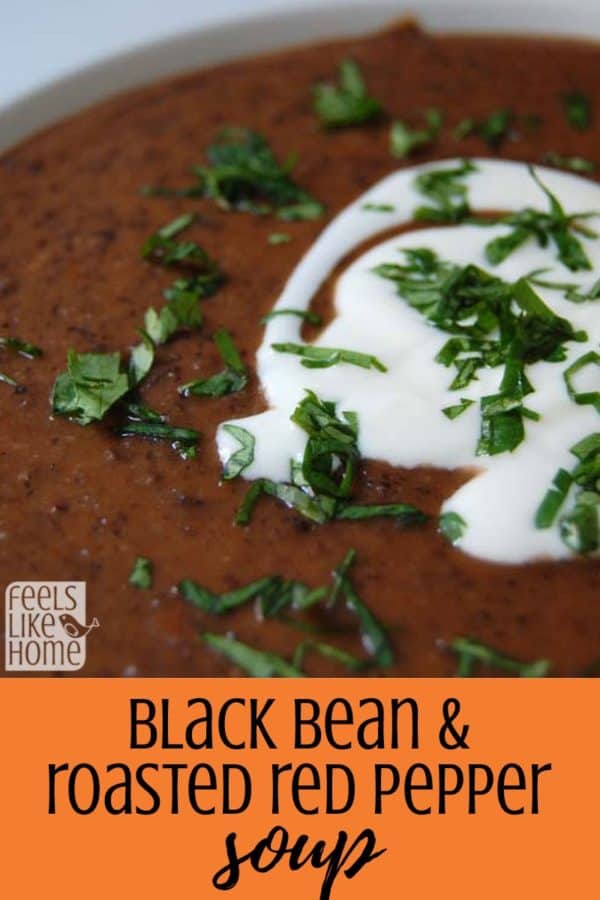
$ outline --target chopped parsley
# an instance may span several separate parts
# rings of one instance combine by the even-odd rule
[[[321,316],[311,311],[307,311],[299,309],[285,308],[280,309],[275,309],[264,315],[261,319],[261,323],[265,324],[275,318],[281,316],[295,316],[302,319],[308,323],[317,326],[322,325],[322,320]]]
[[[576,130],[585,130],[590,127],[591,121],[592,106],[590,97],[578,90],[574,90],[563,97],[564,108],[566,117],[569,124]]]
[[[458,542],[463,536],[466,531],[467,525],[466,521],[456,512],[449,511],[439,515],[439,531],[442,535],[449,543],[454,544]]]
[[[394,282],[400,296],[437,328],[452,335],[436,356],[436,361],[447,367],[454,366],[457,374],[450,385],[450,390],[462,390],[476,378],[479,368],[505,366],[498,394],[481,397],[481,434],[477,453],[490,455],[513,450],[525,437],[523,418],[536,419],[537,415],[524,407],[522,401],[533,389],[525,374],[525,366],[541,360],[557,362],[565,359],[565,342],[586,340],[587,335],[574,329],[567,320],[556,315],[541,299],[526,278],[510,284],[473,265],[461,266],[441,260],[428,248],[404,250],[405,264],[381,264],[374,269],[376,274]],[[446,408],[445,413],[451,418],[461,414],[469,404],[462,400],[457,406]]]
[[[9,349],[28,359],[40,358],[43,354],[43,351],[39,347],[16,337],[12,337],[0,337],[0,349]]]
[[[365,202],[361,207],[364,211],[368,211],[384,213],[394,212],[396,208],[393,204],[379,203],[375,203]]]
[[[453,420],[459,416],[475,402],[473,400],[466,398],[461,398],[460,403],[446,407],[442,411],[443,413],[448,419]]]
[[[490,241],[486,247],[486,255],[489,262],[494,265],[499,264],[531,238],[535,238],[542,247],[551,242],[555,244],[560,262],[573,271],[592,269],[591,265],[577,234],[596,238],[596,234],[584,225],[582,220],[598,214],[594,212],[578,213],[567,215],[555,195],[542,183],[534,169],[530,166],[530,173],[548,199],[550,208],[548,212],[541,212],[529,208],[495,219],[494,223],[510,225],[510,233]]]
[[[319,83],[313,88],[313,102],[314,110],[320,121],[327,128],[339,128],[363,124],[378,118],[382,111],[381,104],[369,94],[364,78],[358,65],[354,60],[347,58],[339,64],[339,84]]]
[[[573,552],[583,554],[595,552],[600,548],[600,433],[593,433],[571,448],[570,452],[577,458],[578,462],[570,473],[561,468],[555,476],[551,487],[546,494],[536,513],[535,522],[537,528],[549,528],[554,524],[573,486],[577,489],[573,508],[559,519],[559,529],[562,540]]]
[[[156,346],[165,343],[179,330],[197,328],[202,325],[202,314],[199,301],[214,294],[225,279],[217,264],[197,242],[175,240],[177,236],[195,221],[194,214],[186,214],[176,218],[147,239],[142,249],[142,256],[149,261],[167,268],[177,267],[186,271],[186,277],[176,279],[163,293],[168,303],[157,312],[152,306],[145,314],[144,329]]]
[[[357,622],[361,643],[370,660],[379,667],[387,667],[394,662],[394,654],[387,631],[359,595],[349,575],[349,571],[356,558],[355,550],[350,550],[341,563],[333,570],[331,587],[321,586],[313,589],[302,582],[285,579],[278,575],[265,577],[223,594],[216,594],[191,579],[183,579],[178,586],[178,591],[188,603],[210,615],[222,616],[251,602],[256,603],[259,618],[276,618],[288,624],[301,626],[301,621],[288,618],[291,613],[303,613],[321,603],[330,611],[343,599],[347,610]],[[291,666],[294,671],[289,671],[290,664],[278,657],[274,664],[272,654],[254,650],[227,637],[220,637],[214,645],[232,661],[253,675],[264,674],[263,667],[275,668],[271,674],[300,675],[304,658],[308,651],[314,651],[354,671],[365,668],[367,661],[332,645],[312,640],[302,642],[297,646]]]
[[[177,389],[182,396],[201,396],[220,397],[241,391],[245,388],[248,382],[248,374],[245,366],[228,331],[224,329],[220,329],[213,335],[213,339],[225,364],[225,369],[218,373],[205,379],[201,379],[185,384]]]
[[[291,663],[272,653],[254,649],[228,635],[219,635],[205,632],[203,639],[210,647],[218,652],[229,661],[253,677],[302,677],[303,673]]]
[[[0,349],[7,349],[17,353],[27,359],[34,359],[42,356],[42,350],[38,347],[17,337],[6,336],[8,337],[0,337]],[[0,383],[4,383],[13,388],[18,392],[22,392],[26,389],[14,379],[5,373],[0,372]]]
[[[578,156],[565,156],[555,152],[547,152],[542,159],[542,163],[558,168],[577,173],[589,174],[594,172],[597,167],[595,163],[585,158]]]
[[[600,372],[596,373],[596,381],[599,385],[599,389],[590,391],[588,390],[578,390],[575,381],[575,377],[582,371],[592,366],[600,368],[600,354],[594,351],[590,351],[583,355],[565,370],[564,375],[564,379],[569,395],[574,402],[579,405],[593,405],[600,414]]]
[[[292,240],[291,236],[287,233],[279,232],[273,232],[268,235],[268,245],[275,246],[288,243]]]
[[[327,368],[342,363],[350,364],[367,369],[376,369],[381,372],[387,372],[387,367],[375,356],[354,351],[293,343],[275,343],[270,346],[277,352],[300,356],[302,365],[309,368]]]
[[[241,446],[228,459],[223,469],[222,475],[224,480],[231,480],[237,477],[247,468],[251,465],[254,460],[255,443],[256,443],[254,436],[247,430],[239,426],[231,424],[226,424],[222,426],[223,430],[232,435],[238,442]]]
[[[402,524],[411,525],[423,522],[427,516],[410,504],[354,504],[350,501],[360,457],[358,449],[358,424],[356,414],[349,412],[343,413],[343,418],[338,417],[334,403],[320,400],[311,390],[306,395],[290,418],[309,435],[301,463],[291,461],[290,482],[276,482],[263,478],[253,482],[236,515],[236,523],[242,525],[249,523],[255,504],[262,495],[274,497],[315,523],[320,524],[336,519],[367,519],[375,517],[390,517]]]
[[[77,353],[73,350],[69,350],[67,358],[67,371],[58,375],[53,388],[51,399],[53,414],[66,417],[83,426],[102,419],[114,404],[128,393],[131,387],[128,374],[121,369],[121,358],[119,353]]]
[[[396,120],[392,123],[390,133],[390,152],[393,157],[402,159],[407,157],[417,150],[429,145],[435,141],[442,127],[443,117],[437,109],[428,109],[425,113],[426,127],[419,129],[414,129],[401,120]]]
[[[324,207],[307,192],[298,186],[290,175],[296,160],[291,156],[283,165],[279,163],[265,138],[249,129],[239,128],[227,128],[219,134],[216,141],[207,148],[208,165],[195,166],[194,171],[199,183],[195,193],[213,199],[222,209],[243,211],[261,215],[275,212],[279,219],[287,221],[316,219],[324,213]]]
[[[550,661],[542,659],[531,662],[521,662],[508,657],[476,640],[466,637],[457,637],[450,642],[449,649],[458,656],[458,668],[456,673],[458,677],[467,677],[473,675],[473,669],[476,664],[481,664],[489,668],[500,670],[510,675],[529,678],[544,677],[550,672]]]
[[[486,118],[482,120],[471,118],[463,119],[456,127],[454,132],[456,139],[462,139],[475,133],[486,141],[491,150],[498,150],[508,135],[514,118],[512,111],[508,109],[501,109],[493,112]]]
[[[168,423],[165,417],[153,410],[139,404],[129,404],[125,411],[125,421],[117,427],[116,432],[119,437],[140,437],[156,441],[167,441],[173,449],[185,460],[195,458],[200,434],[197,430],[181,427],[173,426]]]
[[[131,585],[141,589],[148,589],[152,587],[153,581],[153,566],[150,559],[143,557],[137,557],[135,561],[134,566],[129,576],[129,582]]]
[[[467,197],[467,187],[464,182],[464,178],[478,170],[475,165],[468,160],[463,160],[460,164],[444,169],[436,168],[420,173],[415,180],[415,188],[428,200],[430,205],[422,205],[414,211],[414,218],[418,221],[451,222],[459,222],[470,214],[470,209]]]

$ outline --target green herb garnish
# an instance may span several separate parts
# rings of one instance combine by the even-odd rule
[[[290,418],[309,435],[301,463],[292,462],[289,482],[275,482],[268,479],[259,479],[252,484],[236,515],[236,524],[248,525],[257,500],[263,495],[274,497],[313,522],[320,524],[336,519],[368,519],[376,517],[392,517],[400,524],[416,524],[425,520],[426,516],[410,504],[352,504],[350,499],[360,457],[358,449],[358,423],[355,414],[345,411],[342,418],[338,417],[335,404],[321,400],[311,390],[298,405]]]
[[[572,447],[570,452],[578,459],[578,463],[571,472],[561,469],[554,478],[553,485],[548,491],[536,513],[535,523],[537,528],[547,528],[553,525],[573,486],[577,489],[573,509],[559,519],[559,530],[563,541],[574,553],[587,554],[597,551],[600,547],[600,433],[593,433]]]
[[[79,354],[70,349],[67,358],[67,371],[58,375],[52,393],[52,410],[55,415],[64,416],[82,425],[102,419],[115,403],[127,394],[130,389],[130,382],[127,374],[121,370],[121,358],[119,353],[85,353]]]
[[[42,350],[37,346],[15,337],[0,337],[0,349],[9,349],[28,359],[39,358],[42,354]]]
[[[375,356],[354,351],[310,345],[305,345],[293,343],[275,343],[270,346],[278,352],[296,355],[302,357],[302,365],[309,368],[327,368],[341,363],[345,363],[368,369],[376,369],[381,372],[387,372],[387,367]]]
[[[251,433],[242,427],[231,424],[226,424],[222,426],[223,430],[232,435],[240,444],[240,448],[231,455],[224,466],[222,475],[224,480],[231,480],[237,477],[247,468],[251,465],[254,459],[255,439]]]
[[[370,203],[368,202],[363,204],[361,208],[366,211],[380,212],[382,213],[395,212],[395,206],[391,204],[379,203]]]
[[[577,130],[585,130],[591,125],[591,100],[589,96],[580,91],[576,90],[565,95],[563,99],[566,118],[570,125]]]
[[[443,414],[449,419],[453,420],[459,416],[475,402],[473,400],[466,398],[461,398],[460,403],[449,406],[442,409]]]
[[[273,232],[268,235],[267,241],[269,245],[274,246],[289,243],[292,239],[290,234],[279,232]]]
[[[450,642],[449,649],[459,657],[457,676],[466,677],[472,675],[474,665],[480,663],[487,667],[498,669],[511,675],[530,678],[546,676],[550,670],[550,661],[542,659],[532,662],[522,662],[512,659],[473,639],[465,637],[458,637]]]
[[[363,124],[379,117],[382,111],[381,104],[370,95],[359,67],[355,61],[348,58],[341,62],[339,68],[339,84],[319,83],[313,88],[313,98],[314,110],[322,124],[328,128],[339,128]]]
[[[212,376],[187,383],[178,388],[179,393],[184,396],[201,396],[220,397],[238,392],[245,388],[248,382],[248,374],[245,366],[237,350],[229,333],[224,328],[214,333],[213,339],[226,366],[224,370]]]
[[[9,376],[4,373],[0,372],[0,383],[4,383],[11,387],[15,388],[15,389],[19,390],[19,383],[15,380]]]
[[[483,138],[492,150],[498,150],[508,135],[514,118],[512,111],[507,109],[502,109],[492,112],[486,119],[478,120],[471,118],[463,119],[455,128],[454,135],[458,140],[471,135],[476,134]]]
[[[275,318],[281,316],[294,316],[302,319],[308,323],[317,326],[322,325],[322,320],[321,316],[311,311],[308,311],[296,309],[275,309],[261,317],[261,323],[265,324]]]
[[[596,164],[588,159],[578,156],[564,156],[555,152],[547,152],[542,159],[542,162],[547,165],[573,172],[587,174],[594,172],[596,168]]]
[[[148,589],[152,587],[153,579],[153,566],[151,560],[143,557],[137,557],[135,561],[134,566],[129,576],[129,583],[134,586],[141,589]]]
[[[323,214],[325,207],[295,183],[290,175],[296,160],[291,156],[284,165],[280,165],[264,137],[250,130],[241,128],[229,128],[222,131],[215,142],[207,148],[208,165],[194,167],[194,172],[199,182],[197,193],[212,199],[223,209],[243,211],[259,214],[277,213],[278,218],[286,221],[315,219]]]
[[[554,243],[558,252],[558,257],[562,263],[573,271],[591,269],[591,264],[577,235],[596,237],[595,233],[583,225],[583,220],[597,214],[588,212],[567,215],[555,195],[541,182],[534,169],[530,166],[530,173],[549,201],[550,208],[548,212],[544,213],[528,208],[494,220],[494,223],[510,225],[511,229],[510,233],[490,241],[486,247],[486,255],[489,262],[494,265],[499,264],[531,238],[536,239],[541,246],[545,246],[550,242]]]
[[[389,638],[385,629],[376,617],[358,595],[348,574],[349,569],[355,560],[356,554],[355,550],[350,550],[343,561],[333,572],[335,593],[341,592],[345,597],[347,609],[358,619],[363,645],[370,656],[374,658],[376,664],[381,667],[390,666],[394,661],[394,655]]]
[[[126,421],[117,427],[116,432],[119,437],[140,437],[157,441],[167,441],[176,452],[185,460],[192,459],[196,456],[197,446],[200,436],[199,432],[193,429],[173,426],[168,423],[165,417],[147,407],[137,404],[130,404],[125,411]]]
[[[470,214],[470,209],[467,197],[467,187],[464,183],[464,179],[469,175],[477,171],[476,166],[468,160],[463,160],[459,165],[444,169],[436,168],[419,174],[415,180],[415,188],[428,199],[431,205],[418,207],[414,213],[414,218],[418,221],[453,222],[459,222]]]
[[[505,366],[499,393],[481,398],[480,404],[482,425],[478,454],[495,454],[513,450],[523,439],[525,432],[523,418],[536,419],[537,415],[524,407],[522,401],[533,389],[525,374],[525,366],[541,360],[556,362],[566,359],[565,342],[586,340],[585,333],[576,331],[568,321],[558,316],[545,304],[526,279],[513,283],[506,282],[473,265],[459,266],[439,259],[434,252],[426,248],[404,250],[405,264],[383,264],[375,267],[376,274],[394,282],[399,294],[430,323],[451,335],[436,357],[437,362],[447,367],[455,366],[456,375],[450,386],[450,390],[462,390],[475,379],[480,368]],[[463,399],[460,404],[446,408],[444,412],[450,418],[460,415],[470,403]]]
[[[206,633],[202,636],[206,643],[222,655],[229,661],[254,677],[303,677],[303,672],[281,657],[269,652],[259,651],[229,636]]]
[[[413,129],[404,122],[396,119],[392,124],[390,132],[390,151],[392,156],[400,159],[405,158],[415,151],[434,142],[437,137],[442,126],[443,120],[441,113],[435,109],[430,109],[425,112],[426,127],[419,129]]]
[[[463,517],[455,512],[449,511],[439,515],[439,530],[442,535],[449,543],[454,544],[458,542],[463,536],[467,528],[467,524]]]
[[[600,367],[600,354],[594,351],[590,351],[582,356],[566,369],[564,373],[564,379],[569,395],[574,402],[579,405],[593,405],[599,413],[600,411],[600,389],[589,391],[581,391],[577,389],[574,379],[577,374],[591,366]],[[599,372],[597,380],[600,386],[600,374]]]

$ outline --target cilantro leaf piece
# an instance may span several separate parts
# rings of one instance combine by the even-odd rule
[[[134,566],[129,576],[129,582],[131,585],[141,589],[148,589],[152,587],[153,581],[153,566],[150,559],[143,557],[137,557],[135,561]]]
[[[418,221],[451,222],[460,222],[470,214],[470,209],[467,196],[467,187],[463,181],[467,176],[477,171],[476,166],[468,160],[463,160],[459,165],[443,169],[435,169],[423,172],[415,178],[415,188],[429,200],[431,205],[418,207],[414,212],[414,218]]]
[[[473,400],[466,398],[461,398],[460,403],[443,408],[442,411],[447,418],[451,420],[455,419],[468,409],[474,402]]]
[[[508,135],[514,118],[513,112],[509,109],[499,109],[491,113],[487,118],[480,120],[472,118],[463,119],[455,128],[454,134],[457,139],[461,139],[471,135],[476,134],[483,138],[492,150],[498,150]]]
[[[592,433],[571,448],[571,453],[577,458],[578,462],[570,473],[561,469],[554,478],[553,485],[546,494],[536,513],[536,528],[546,528],[552,526],[565,502],[572,485],[576,490],[573,508],[560,518],[558,525],[562,540],[574,553],[587,554],[600,550],[600,433]]]
[[[454,544],[458,542],[463,536],[467,528],[467,523],[458,513],[451,511],[442,513],[439,517],[439,532],[449,543]]]
[[[435,141],[440,131],[443,121],[441,113],[435,109],[428,109],[425,113],[426,127],[419,129],[414,129],[401,120],[396,120],[392,122],[390,133],[390,152],[393,157],[401,159],[408,157],[416,150],[429,145]]]
[[[586,130],[591,125],[591,100],[589,96],[578,90],[567,93],[563,98],[565,114],[568,122],[575,130]]]
[[[291,235],[286,233],[278,232],[273,232],[268,235],[267,243],[272,246],[276,246],[288,243],[292,240]]]
[[[229,636],[205,633],[202,638],[210,647],[220,653],[229,661],[253,677],[303,677],[304,673],[281,657],[269,652],[257,650]]]
[[[355,414],[346,411],[341,419],[337,414],[335,404],[318,398],[311,390],[297,406],[290,418],[309,435],[301,463],[292,462],[289,482],[277,482],[263,478],[253,482],[236,514],[235,521],[237,525],[248,525],[256,503],[262,495],[274,497],[318,525],[335,519],[364,520],[380,517],[395,519],[399,524],[411,525],[423,522],[427,516],[410,504],[397,503],[383,504],[353,504],[349,500],[353,487],[359,459],[358,443],[358,423]]]
[[[67,358],[67,371],[58,375],[53,388],[51,399],[53,414],[66,417],[82,425],[101,420],[112,406],[130,390],[129,378],[125,372],[121,371],[121,358],[119,353],[77,353],[73,350],[69,350]]]
[[[479,663],[491,668],[521,677],[544,677],[549,674],[551,665],[548,660],[542,659],[531,662],[521,662],[510,658],[480,642],[468,637],[455,637],[448,646],[450,650],[458,656],[459,660],[457,674],[458,678],[471,676],[474,665]]]
[[[296,309],[286,309],[282,308],[273,310],[266,314],[261,319],[261,323],[265,324],[275,318],[281,316],[296,316],[313,325],[318,326],[322,324],[322,317],[311,311],[300,310]]]
[[[18,390],[20,386],[17,381],[12,378],[4,373],[0,372],[0,383],[4,383],[11,387],[12,387]]]
[[[208,378],[196,380],[185,384],[177,389],[182,396],[201,396],[220,397],[243,390],[248,382],[248,373],[228,331],[224,329],[220,329],[213,335],[213,339],[226,366],[224,370]]]
[[[315,652],[327,659],[344,666],[347,669],[352,672],[359,672],[364,670],[366,666],[365,661],[335,646],[318,641],[311,640],[307,640],[300,643],[295,650],[293,658],[293,663],[297,668],[301,668],[307,653]]]
[[[133,403],[126,408],[126,421],[117,427],[116,432],[120,437],[140,437],[157,441],[167,441],[176,452],[185,460],[191,459],[195,457],[200,436],[199,432],[193,429],[173,426],[168,423],[165,417],[147,407]]]
[[[265,138],[249,129],[229,128],[221,131],[215,142],[208,147],[207,154],[209,165],[195,166],[194,171],[199,183],[199,192],[205,196],[212,199],[223,209],[245,211],[260,215],[275,212],[280,219],[287,221],[316,219],[324,213],[324,207],[307,192],[299,187],[291,177],[294,159],[290,158],[284,165],[280,165]]]
[[[309,368],[327,368],[342,363],[346,363],[368,369],[374,368],[381,372],[388,372],[387,367],[375,356],[354,351],[293,343],[275,343],[270,346],[277,352],[296,355],[302,357],[302,365]]]
[[[382,111],[381,104],[369,94],[360,68],[354,60],[346,58],[339,65],[339,84],[321,83],[314,86],[313,93],[314,110],[320,121],[327,128],[334,129],[363,124],[379,117]]]
[[[548,152],[543,157],[542,162],[547,165],[573,172],[581,174],[590,174],[594,172],[597,167],[595,162],[579,156],[565,156],[555,152]]]
[[[374,614],[359,596],[348,574],[349,570],[356,558],[355,550],[350,550],[340,565],[333,570],[334,587],[334,597],[341,592],[345,597],[347,609],[355,615],[358,620],[363,645],[368,654],[373,657],[378,666],[385,667],[394,663],[394,655],[390,640],[386,630]]]
[[[583,225],[583,220],[597,214],[590,212],[567,215],[557,198],[539,178],[533,167],[529,167],[531,175],[549,200],[549,212],[542,212],[529,208],[495,219],[495,223],[510,225],[511,231],[507,234],[494,239],[486,245],[486,256],[489,262],[494,265],[499,264],[531,238],[536,239],[540,246],[545,246],[550,242],[554,243],[560,260],[565,266],[574,271],[591,269],[591,264],[576,233],[584,234],[588,237],[598,237],[595,233]]]
[[[600,354],[594,351],[590,351],[582,356],[566,369],[563,376],[569,395],[574,402],[579,405],[593,405],[599,413],[600,411],[600,371],[598,374],[597,382],[599,386],[599,390],[585,391],[578,390],[575,384],[575,377],[582,371],[592,366],[600,367]]]
[[[240,443],[240,448],[231,455],[224,466],[222,476],[224,480],[231,480],[237,477],[247,468],[251,465],[254,460],[255,444],[256,443],[254,435],[242,427],[231,424],[224,424],[222,429],[231,435]]]
[[[21,339],[16,337],[9,336],[7,337],[0,337],[0,349],[9,349],[28,359],[40,358],[44,352],[39,347]]]

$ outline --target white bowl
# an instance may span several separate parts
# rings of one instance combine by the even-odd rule
[[[600,2],[596,0],[578,0],[577,5],[560,0],[525,0],[506,2],[495,0],[419,0],[394,2],[308,3],[295,1],[287,11],[240,18],[236,21],[187,32],[137,47],[135,35],[131,35],[131,49],[96,62],[42,87],[13,103],[0,112],[0,150],[10,146],[30,133],[109,95],[183,71],[270,50],[333,37],[365,33],[403,16],[413,14],[429,29],[448,31],[479,31],[558,35],[600,38]]]

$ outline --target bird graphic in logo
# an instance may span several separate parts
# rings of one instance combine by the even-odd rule
[[[95,617],[93,618],[91,623],[87,625],[83,625],[73,616],[69,614],[60,614],[59,620],[64,630],[69,637],[76,639],[80,639],[86,637],[92,629],[99,627],[99,620]]]

